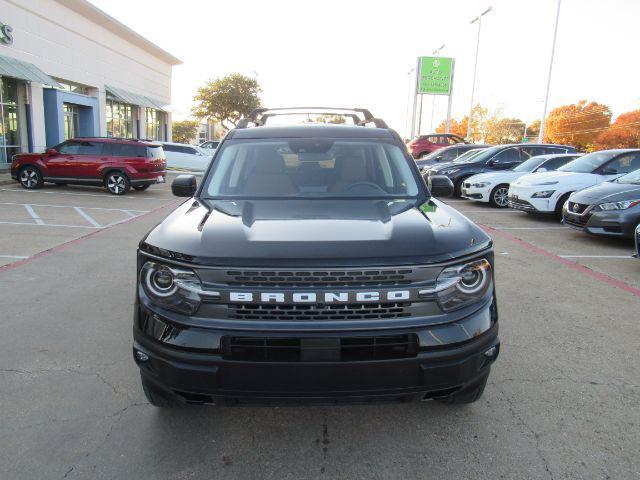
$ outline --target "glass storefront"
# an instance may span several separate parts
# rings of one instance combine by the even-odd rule
[[[79,110],[77,105],[70,104],[68,103],[64,103],[64,120],[65,138],[66,140],[77,137],[79,134]]]
[[[149,108],[145,108],[146,116],[146,138],[152,140],[163,140],[162,130],[162,126],[163,112],[155,109]]]
[[[0,76],[0,163],[10,163],[13,155],[19,152],[20,148],[19,121],[18,114],[18,82],[14,79]]]
[[[133,109],[132,105],[122,103],[112,100],[107,100],[106,105],[106,112],[107,134],[108,137],[128,138],[135,138],[133,115]]]

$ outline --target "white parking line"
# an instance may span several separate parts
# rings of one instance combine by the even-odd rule
[[[32,207],[41,207],[64,208],[76,208],[75,206],[71,205],[65,205],[43,204],[34,204],[32,203],[28,204],[13,202],[0,202],[0,205],[9,205],[22,206],[29,205]],[[98,210],[107,211],[130,212],[144,213],[148,213],[150,210],[123,209],[111,208],[95,207],[79,206],[77,208]]]
[[[103,197],[125,200],[129,199],[142,200],[153,200],[172,199],[175,197],[143,197],[127,195],[119,196],[108,194],[100,194],[67,192],[55,191],[36,190],[16,189],[10,189],[4,188],[0,190],[0,191],[17,192],[32,194],[46,194],[63,195],[80,196]]]
[[[9,225],[31,226],[46,227],[57,227],[74,228],[93,229],[97,229],[98,227],[83,225],[76,225],[58,224],[36,223],[22,222],[0,221],[0,224]],[[113,224],[119,223],[118,221]],[[110,224],[106,226],[113,225]]]
[[[559,257],[564,258],[582,258],[605,259],[632,259],[637,261],[637,258],[630,255],[625,256],[623,255],[559,255]]]
[[[7,255],[0,255],[0,258],[4,258],[19,259],[23,259],[30,258],[27,256]]]
[[[34,219],[35,223],[39,225],[43,225],[44,221],[39,217],[33,209],[31,205],[27,204],[23,204],[24,207],[32,218]]]
[[[102,226],[101,225],[85,212],[83,211],[81,207],[73,207],[75,211],[91,224],[96,227],[100,228]]]
[[[494,210],[459,210],[460,212],[465,214],[472,213],[523,213],[517,210],[508,210],[496,209]]]
[[[494,226],[490,226],[490,228],[492,228],[500,230],[551,230],[556,229],[563,230],[567,230],[567,227],[562,226],[558,226],[536,227],[510,227]]]

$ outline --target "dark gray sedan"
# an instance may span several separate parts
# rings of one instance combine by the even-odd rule
[[[563,222],[569,226],[593,234],[617,237],[634,238],[636,228],[640,223],[640,169],[617,178],[574,193],[570,196],[563,209]]]

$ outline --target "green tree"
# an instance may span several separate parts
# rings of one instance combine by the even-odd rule
[[[204,86],[199,88],[194,99],[196,103],[192,110],[194,116],[200,119],[212,119],[227,129],[235,127],[241,118],[249,114],[252,110],[261,106],[261,102],[259,96],[262,91],[256,79],[238,73],[234,73],[227,76],[208,81]]]
[[[188,143],[193,140],[196,136],[198,128],[199,122],[190,120],[186,120],[182,121],[174,121],[172,124],[172,137],[174,142],[181,143]]]

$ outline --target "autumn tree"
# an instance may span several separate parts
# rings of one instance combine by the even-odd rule
[[[485,143],[496,144],[521,143],[525,130],[525,124],[522,120],[515,118],[500,118],[496,116],[492,116],[486,120],[485,124],[486,134],[484,138]]]
[[[538,137],[539,137],[541,121],[538,119],[533,122],[527,126],[526,131],[526,137],[527,137],[529,141],[537,141]]]
[[[199,122],[197,121],[186,120],[182,121],[176,121],[172,122],[172,137],[174,142],[181,143],[188,143],[192,141],[196,136],[198,128]]]
[[[590,149],[596,142],[597,136],[610,125],[612,113],[608,106],[594,102],[583,100],[575,104],[562,106],[552,110],[546,121],[545,130],[545,140],[554,143],[573,145],[580,150]]]
[[[472,133],[469,140],[475,142],[481,141],[487,133],[486,124],[488,116],[488,109],[483,107],[478,103],[473,110]],[[459,121],[452,118],[450,132],[464,138],[467,136],[468,122],[469,121],[468,116],[465,116]],[[444,133],[446,130],[446,121],[442,121],[439,125],[436,130],[437,133]]]
[[[595,149],[632,148],[640,148],[640,110],[633,111],[620,114],[610,126],[597,137],[595,144]]]
[[[203,87],[198,88],[197,93],[194,99],[196,103],[192,110],[194,116],[200,119],[214,120],[227,129],[235,127],[241,118],[248,115],[254,109],[260,107],[261,103],[259,96],[262,91],[256,79],[238,73],[234,73],[227,76],[207,81]]]
[[[463,119],[464,125],[460,122],[453,118],[451,120],[450,129],[450,133],[457,135],[463,138],[466,136],[466,128],[468,117],[465,116]],[[446,120],[443,120],[437,128],[435,133],[446,133]]]

